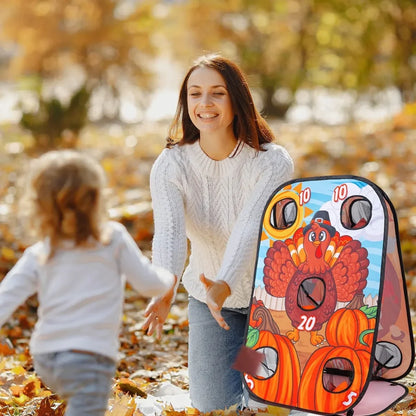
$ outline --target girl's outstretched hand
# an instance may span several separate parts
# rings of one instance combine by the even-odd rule
[[[212,315],[219,325],[226,330],[230,329],[228,325],[225,321],[221,314],[221,310],[224,303],[227,297],[231,295],[231,291],[230,288],[226,282],[221,280],[219,281],[214,281],[210,279],[206,278],[204,274],[200,274],[200,280],[203,284],[206,290],[206,297],[207,305]]]
[[[162,332],[164,323],[169,313],[175,292],[175,288],[177,280],[177,276],[175,276],[175,280],[173,285],[167,294],[162,297],[152,298],[145,311],[144,316],[147,318],[145,322],[142,327],[143,331],[147,331],[147,335],[151,335],[156,332],[157,339],[161,339]]]

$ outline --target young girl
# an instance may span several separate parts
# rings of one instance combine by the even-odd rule
[[[274,138],[271,130],[255,108],[245,77],[235,63],[216,55],[202,57],[188,70],[180,90],[177,112],[170,129],[167,148],[160,155],[152,168],[150,184],[154,211],[155,231],[153,243],[153,263],[166,268],[176,275],[182,275],[187,255],[187,237],[190,241],[189,263],[182,277],[183,283],[189,294],[189,382],[192,405],[203,412],[227,408],[235,404],[240,404],[243,390],[240,373],[231,367],[243,341],[252,284],[260,222],[265,205],[272,192],[292,175],[293,165],[291,158],[284,148],[272,143]],[[166,318],[173,298],[154,298],[146,310],[147,319],[144,326],[150,333],[159,329]]]
[[[105,412],[115,370],[118,348],[118,338],[122,313],[125,281],[142,294],[149,297],[163,295],[172,296],[175,278],[171,273],[152,265],[140,251],[132,238],[121,224],[104,221],[102,197],[104,182],[104,172],[98,163],[85,155],[72,151],[52,151],[35,160],[30,181],[31,218],[40,240],[28,248],[0,285],[0,325],[4,324],[13,311],[30,296],[37,293],[39,302],[38,317],[30,343],[35,369],[44,382],[62,398],[67,400],[66,416],[102,416]]]

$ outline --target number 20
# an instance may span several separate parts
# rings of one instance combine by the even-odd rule
[[[301,318],[302,322],[300,324],[297,329],[302,330],[311,331],[313,328],[316,322],[316,317],[314,316],[307,317],[306,315],[302,315]]]

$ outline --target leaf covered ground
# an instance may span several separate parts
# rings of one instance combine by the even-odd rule
[[[272,124],[279,142],[287,148],[295,160],[296,176],[301,177],[337,174],[352,174],[368,178],[383,188],[394,204],[398,215],[401,243],[413,323],[415,329],[416,291],[416,143],[416,105],[410,105],[394,118],[383,123],[360,123],[342,126]],[[186,292],[180,291],[165,326],[163,339],[159,341],[144,334],[141,328],[146,301],[128,288],[120,342],[120,360],[114,382],[108,415],[125,416],[139,416],[143,414],[136,407],[135,399],[149,397],[166,382],[187,392],[187,331]],[[166,127],[163,123],[145,126],[133,127],[108,126],[88,128],[81,137],[79,147],[99,158],[107,173],[111,190],[109,197],[110,216],[125,224],[145,254],[150,255],[150,246],[153,230],[148,184],[149,169],[156,155],[162,150]],[[28,348],[28,341],[36,319],[37,300],[34,296],[17,310],[0,332],[0,415],[50,416],[63,414],[64,404],[43,385],[34,372]],[[16,210],[18,198],[21,193],[21,179],[28,161],[38,153],[30,144],[30,139],[14,126],[0,126],[0,143],[4,148],[0,154],[0,279],[12,267],[30,241],[26,234]],[[416,380],[414,370],[402,381],[409,387],[409,395],[386,414],[390,416],[416,414]],[[196,409],[176,410],[166,402],[161,413],[166,416],[201,415]],[[272,414],[287,415],[288,410],[280,408],[269,409],[261,415]],[[212,415],[237,415],[236,410],[212,412]],[[247,411],[243,415],[255,414]]]

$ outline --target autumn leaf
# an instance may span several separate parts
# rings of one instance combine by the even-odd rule
[[[15,354],[16,352],[12,344],[9,339],[8,340],[7,338],[0,341],[0,355],[7,356]]]
[[[135,413],[136,405],[134,398],[128,395],[121,394],[123,395],[116,395],[112,402],[110,409],[106,411],[105,416],[141,416],[141,414]]]
[[[118,381],[117,386],[117,388],[121,391],[125,393],[135,396],[137,395],[146,399],[147,395],[144,391],[139,388],[133,380],[126,378],[122,378]]]
[[[2,259],[8,261],[12,261],[16,260],[16,255],[13,249],[12,249],[8,247],[2,247],[0,252],[1,256]]]
[[[30,376],[25,382],[23,388],[23,394],[24,394],[30,398],[31,398],[35,397],[39,395],[41,391],[41,383],[40,379],[35,376]]]
[[[65,406],[64,404],[58,404],[58,406],[54,406],[54,402],[50,397],[46,397],[41,401],[38,409],[37,416],[64,416]]]
[[[19,385],[12,385],[10,388],[10,390],[13,396],[17,397],[23,394],[23,386]]]
[[[183,411],[177,411],[170,405],[169,405],[165,407],[162,412],[162,416],[185,416],[188,414],[185,410]],[[201,414],[199,412],[195,414],[198,416]]]
[[[21,365],[17,365],[11,369],[11,372],[17,375],[22,375],[26,373],[26,371]]]

